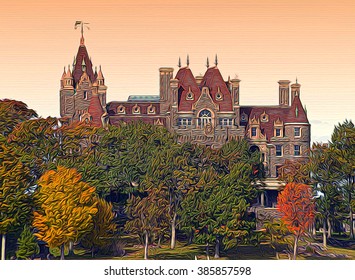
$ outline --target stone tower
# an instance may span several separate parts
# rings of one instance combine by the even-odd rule
[[[74,59],[72,72],[70,71],[70,67],[68,65],[68,71],[64,71],[61,79],[60,100],[60,111],[61,117],[69,120],[69,122],[91,122],[96,126],[102,126],[102,116],[106,111],[106,93],[107,89],[101,67],[101,65],[98,73],[93,71],[92,63],[87,51],[83,35],[81,36],[79,49],[76,56]]]

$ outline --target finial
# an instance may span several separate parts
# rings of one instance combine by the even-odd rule
[[[181,58],[179,57],[178,63],[178,67],[181,68]]]
[[[207,56],[206,63],[206,67],[209,68],[209,58]]]
[[[84,44],[84,35],[83,37],[84,29],[84,25],[86,26],[89,31],[90,29],[87,25],[90,23],[85,23],[82,21],[76,21],[75,24],[75,28],[76,30],[79,25],[81,26],[81,34],[80,45],[83,46]]]
[[[68,71],[70,71],[70,64],[68,64]]]
[[[187,55],[187,62],[186,63],[188,67],[189,65],[189,55]]]
[[[97,74],[97,66],[95,66],[95,74]]]
[[[218,64],[218,58],[216,53],[215,58],[215,66],[219,65]]]
[[[298,80],[296,75],[296,84],[298,84]]]

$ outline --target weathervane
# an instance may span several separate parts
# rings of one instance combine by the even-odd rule
[[[90,23],[86,23],[82,21],[76,21],[75,24],[75,29],[77,29],[79,25],[80,27],[81,25],[81,39],[80,44],[83,45],[84,45],[84,39],[83,35],[84,31],[84,24],[89,31],[90,29],[87,25]]]

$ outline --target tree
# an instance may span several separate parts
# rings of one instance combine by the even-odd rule
[[[145,197],[136,196],[132,195],[127,202],[127,210],[128,220],[125,225],[125,230],[138,235],[144,245],[144,259],[148,259],[149,255],[148,250],[149,240],[152,236],[152,233],[156,230],[160,223],[159,221],[165,210],[165,206],[158,196],[156,196],[156,193],[152,192]]]
[[[18,229],[31,222],[32,216],[32,208],[33,206],[31,189],[28,183],[30,175],[30,171],[27,167],[23,165],[12,151],[3,151],[0,154],[0,211],[0,234],[2,235],[1,254],[1,259],[5,259],[6,234],[17,229]]]
[[[346,204],[347,204],[349,216],[350,236],[351,239],[354,239],[354,231],[353,210],[352,206],[353,198],[355,190],[355,128],[354,124],[350,121],[346,120],[341,124],[336,125],[332,134],[330,147],[333,148],[334,155],[338,164],[335,166],[337,171],[341,174],[341,179],[340,183],[347,196]]]
[[[279,168],[279,175],[280,173],[279,179],[284,182],[289,183],[293,182],[298,183],[308,184],[311,182],[310,177],[310,170],[309,163],[308,161],[292,160],[286,160],[284,165],[283,166]]]
[[[288,248],[289,244],[289,240],[290,233],[288,229],[281,219],[274,219],[272,220],[268,220],[264,225],[266,236],[269,237],[271,247],[275,250],[276,258],[279,259],[279,255],[280,251],[286,251],[289,256]]]
[[[36,112],[27,108],[27,105],[19,101],[5,99],[0,101],[0,235],[2,236],[1,247],[1,259],[5,259],[6,233],[22,227],[31,220],[31,196],[28,183],[29,171],[11,148],[9,150],[6,146],[9,135],[19,123],[37,117]]]
[[[64,259],[64,245],[77,241],[88,232],[92,230],[93,226],[93,218],[97,212],[97,202],[95,199],[95,188],[82,181],[81,176],[75,169],[67,169],[58,165],[57,170],[53,170],[45,172],[38,181],[39,189],[35,196],[37,208],[34,214],[33,226],[37,231],[35,234],[39,239],[47,243],[50,248],[61,247],[61,259]]]
[[[239,243],[244,242],[251,238],[251,232],[255,225],[255,221],[249,216],[247,210],[253,200],[256,196],[257,192],[253,186],[253,182],[259,175],[257,171],[260,160],[260,156],[256,153],[250,152],[246,141],[230,141],[219,150],[205,149],[200,158],[197,188],[197,192],[184,198],[182,204],[182,220],[184,229],[188,230],[192,233],[194,230],[197,242],[205,242],[207,255],[210,243],[215,243],[215,258],[219,258],[221,244],[227,249],[234,247]]]
[[[82,240],[84,247],[90,248],[92,253],[92,257],[94,257],[95,251],[99,248],[104,247],[111,243],[113,238],[116,231],[116,225],[114,222],[115,215],[112,208],[112,204],[108,202],[101,198],[95,197],[94,199],[97,203],[97,210],[98,210],[96,214],[93,218],[93,229],[84,236]]]
[[[16,252],[16,255],[17,259],[33,259],[35,255],[39,253],[41,251],[40,250],[39,246],[35,237],[28,226],[25,226],[18,240],[18,248]]]
[[[294,246],[293,259],[296,259],[297,255],[298,246],[298,242],[301,236],[303,236],[309,228],[309,227],[313,222],[315,213],[314,204],[312,198],[312,191],[309,185],[293,183],[288,183],[285,187],[283,191],[279,193],[277,200],[277,208],[281,215],[281,219],[285,224],[290,232],[294,233]]]
[[[323,246],[327,247],[327,240],[331,235],[332,230],[331,227],[331,220],[339,220],[339,212],[340,212],[344,203],[342,189],[339,183],[341,180],[341,174],[336,169],[337,162],[334,153],[334,149],[325,144],[314,143],[312,147],[312,152],[310,158],[310,170],[312,175],[313,187],[316,194],[317,215],[323,220]]]
[[[32,119],[37,117],[37,113],[33,110],[28,108],[26,104],[20,101],[5,99],[0,101],[0,134],[7,137],[16,126],[18,124],[26,120]]]

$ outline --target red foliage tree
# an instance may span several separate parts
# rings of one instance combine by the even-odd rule
[[[281,215],[281,218],[287,227],[289,231],[293,233],[295,238],[294,247],[293,259],[296,259],[298,242],[301,236],[305,234],[309,227],[314,221],[315,211],[314,203],[312,199],[312,191],[310,186],[303,184],[292,183],[288,183],[285,187],[283,191],[278,195],[277,202],[278,206],[277,207]]]

